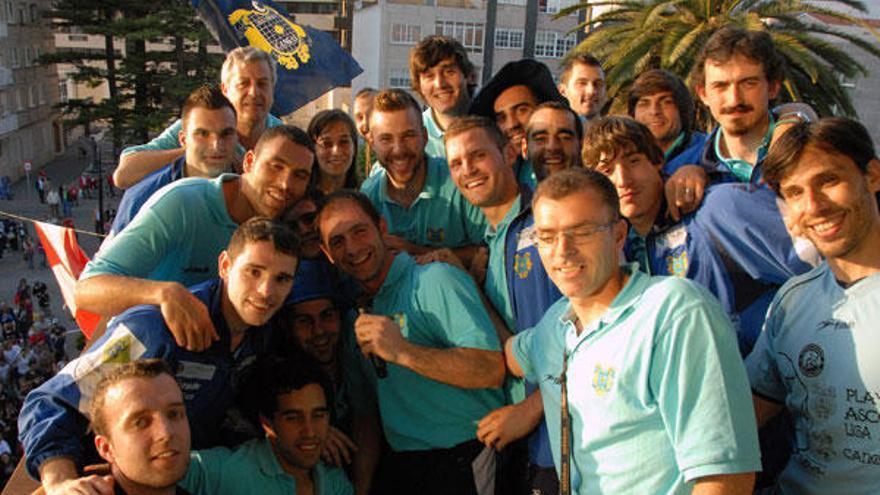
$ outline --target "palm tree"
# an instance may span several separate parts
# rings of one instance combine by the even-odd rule
[[[580,25],[577,29],[591,28],[586,37],[571,53],[589,52],[601,60],[607,69],[606,79],[609,97],[623,95],[636,76],[646,69],[659,68],[667,69],[688,79],[695,59],[706,40],[721,26],[734,24],[750,30],[764,30],[770,33],[778,50],[786,58],[787,68],[781,100],[807,102],[821,115],[844,114],[855,117],[855,109],[846,90],[842,86],[840,76],[851,79],[860,74],[867,75],[866,69],[834,41],[843,40],[880,58],[880,49],[876,44],[832,26],[831,23],[863,27],[870,30],[879,41],[880,35],[863,21],[846,14],[840,9],[831,9],[803,0],[610,0],[597,2],[585,2],[561,11],[559,17],[587,7],[605,6],[608,10]],[[864,4],[858,0],[829,0],[859,12],[866,12]]]

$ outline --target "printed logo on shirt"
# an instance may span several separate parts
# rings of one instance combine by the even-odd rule
[[[667,265],[667,272],[673,275],[681,278],[685,278],[687,274],[689,266],[688,252],[683,250],[677,255],[670,255],[666,257]]]
[[[391,317],[394,322],[397,323],[401,330],[402,330],[407,327],[406,326],[406,315],[403,313],[396,313],[391,316]]]
[[[836,319],[832,318],[831,319],[825,320],[819,323],[818,331],[826,330],[830,331],[841,330],[850,330],[854,323]]]
[[[525,279],[528,277],[533,265],[530,252],[526,252],[521,254],[516,254],[514,260],[514,269],[520,279]]]
[[[517,235],[517,246],[516,251],[521,251],[531,247],[535,246],[536,241],[534,225],[530,225],[520,231]]]
[[[434,243],[442,243],[445,237],[443,228],[431,229],[433,228],[426,228],[426,237],[427,241]]]
[[[685,245],[687,237],[687,230],[682,224],[663,233],[658,237],[657,241],[661,246],[665,245],[669,249],[673,249]]]
[[[609,392],[613,388],[616,371],[613,367],[609,367],[605,370],[600,364],[596,364],[594,371],[594,375],[592,385],[597,395],[602,396]]]
[[[189,379],[193,379],[207,381],[212,379],[216,370],[216,366],[202,363],[187,361],[180,361],[176,375],[180,378]]]
[[[801,351],[798,358],[798,367],[805,377],[816,377],[821,373],[824,367],[824,361],[825,361],[823,349],[813,342],[805,346]]]

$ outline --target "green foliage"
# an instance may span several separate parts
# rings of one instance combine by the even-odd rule
[[[61,50],[43,55],[40,62],[48,64],[64,63],[73,65],[77,70],[72,77],[77,82],[96,88],[106,82],[110,97],[98,102],[87,99],[72,99],[59,106],[70,125],[87,125],[97,122],[107,123],[112,126],[115,145],[130,141],[144,142],[149,132],[161,129],[176,116],[183,101],[196,86],[203,83],[218,83],[222,55],[208,54],[206,48],[212,37],[196,18],[188,0],[152,2],[129,0],[59,0],[50,14],[57,28],[67,32],[103,36],[104,40],[100,49],[80,50]]]
[[[880,58],[880,44],[849,33],[832,24],[819,21],[817,16],[838,23],[868,29],[880,41],[880,34],[861,20],[807,0],[610,0],[592,3],[591,6],[613,6],[609,10],[577,27],[592,29],[573,52],[589,52],[604,62],[609,97],[618,97],[614,106],[618,107],[636,76],[648,68],[664,68],[685,77],[689,84],[691,70],[703,44],[721,26],[732,24],[753,30],[765,30],[770,33],[777,48],[787,61],[786,77],[780,97],[783,101],[803,101],[809,104],[821,115],[842,114],[855,117],[855,109],[848,93],[841,85],[841,77],[851,79],[868,73],[850,54],[850,47],[843,48],[832,42],[841,40]],[[824,4],[833,3],[865,12],[864,4],[858,0],[826,0]],[[586,2],[560,11],[559,17],[589,6]]]

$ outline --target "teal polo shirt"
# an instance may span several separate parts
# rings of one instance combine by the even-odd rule
[[[489,257],[484,288],[485,294],[498,312],[511,332],[516,332],[517,328],[516,320],[511,304],[506,272],[505,255],[505,246],[508,229],[511,223],[521,211],[521,195],[518,195],[516,200],[496,227],[487,225],[483,241],[488,245]]]
[[[192,452],[189,467],[185,476],[178,484],[193,495],[288,495],[297,493],[296,482],[294,478],[283,470],[276,457],[268,440],[264,438],[251,440],[232,450],[222,447]],[[314,467],[315,494],[320,495],[352,495],[354,491],[343,470],[335,467],[329,467],[320,462]]]
[[[760,471],[761,466],[756,427],[749,386],[732,327],[719,303],[705,290],[690,281],[673,277],[651,277],[640,272],[634,263],[624,267],[630,278],[604,314],[576,334],[575,317],[567,297],[552,306],[538,325],[513,337],[513,355],[524,371],[526,379],[540,385],[556,469],[560,466],[560,378],[564,350],[568,355],[567,381],[571,424],[571,468],[573,493],[608,494],[634,493],[657,494],[691,494],[694,480],[705,476]]]
[[[415,244],[424,246],[453,248],[481,244],[487,223],[480,209],[470,204],[461,194],[451,179],[445,159],[428,157],[426,161],[427,170],[425,182],[422,191],[413,203],[407,209],[388,197],[387,188],[388,177],[384,167],[365,180],[360,190],[367,196],[387,223],[389,233],[400,236]]]
[[[437,157],[446,160],[446,154],[444,138],[444,132],[436,122],[433,117],[433,112],[431,107],[427,107],[422,114],[423,124],[427,132],[428,140],[425,149],[425,153],[430,157]]]
[[[407,253],[399,253],[395,258],[383,284],[374,298],[372,312],[390,317],[400,325],[403,336],[410,342],[420,346],[443,349],[464,348],[499,351],[500,345],[492,323],[481,301],[476,285],[468,274],[445,263],[418,264]],[[388,376],[378,381],[378,399],[383,426],[388,441],[395,452],[447,448],[475,439],[477,422],[491,411],[505,404],[502,389],[463,389],[432,380],[403,367],[388,362]]]
[[[535,190],[537,186],[537,180],[533,166],[530,160],[525,159],[521,156],[517,156],[517,159],[514,165],[514,169],[518,184],[526,186],[531,190]]]
[[[182,129],[182,120],[178,119],[166,128],[163,132],[147,143],[139,145],[127,147],[121,153],[122,156],[132,153],[143,151],[168,150],[183,147],[179,140],[179,134]],[[266,129],[282,125],[283,121],[268,113],[264,122]],[[247,150],[240,144],[236,144],[236,151],[239,157],[243,157]]]

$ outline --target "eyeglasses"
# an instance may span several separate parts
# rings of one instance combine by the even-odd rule
[[[536,230],[534,236],[535,240],[540,248],[548,248],[556,246],[557,242],[560,237],[564,237],[570,242],[575,245],[581,245],[587,243],[594,234],[604,231],[610,231],[619,220],[615,219],[605,224],[597,225],[584,225],[562,230],[557,232]]]

